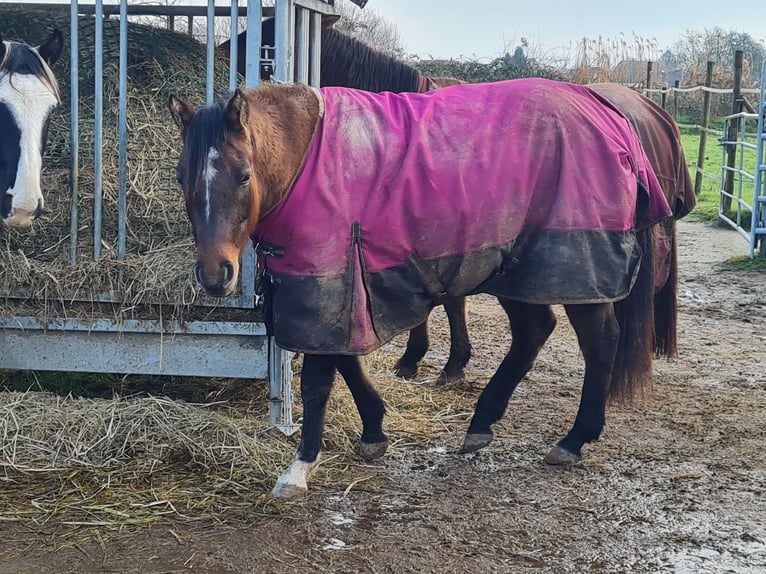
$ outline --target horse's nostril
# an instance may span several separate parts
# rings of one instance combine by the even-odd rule
[[[39,199],[37,207],[33,215],[34,219],[38,219],[39,218],[47,213],[43,206],[43,201]]]
[[[234,278],[234,267],[231,263],[227,262],[222,265],[224,272],[224,284],[230,284]]]

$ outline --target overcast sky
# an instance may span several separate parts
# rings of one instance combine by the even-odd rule
[[[396,23],[407,52],[436,58],[477,57],[496,57],[507,47],[511,52],[524,36],[532,45],[549,48],[566,47],[583,38],[618,38],[622,32],[630,43],[634,34],[646,39],[656,38],[660,50],[667,49],[688,30],[718,27],[749,33],[756,40],[766,41],[766,0],[638,0],[631,2],[624,0],[370,0],[367,6]]]

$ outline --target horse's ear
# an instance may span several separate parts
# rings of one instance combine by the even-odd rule
[[[238,87],[226,106],[225,115],[227,127],[232,130],[238,132],[244,131],[248,123],[249,107],[245,93]]]
[[[168,107],[175,122],[183,134],[194,116],[194,109],[188,104],[172,94],[168,98]]]
[[[37,48],[39,54],[46,62],[49,66],[53,66],[60,57],[63,51],[63,36],[60,30],[55,29],[50,38]]]
[[[323,28],[331,28],[341,19],[341,15],[337,14],[322,14],[321,19],[321,23]]]

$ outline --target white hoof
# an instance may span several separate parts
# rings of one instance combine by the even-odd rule
[[[307,462],[295,459],[288,468],[278,479],[275,486],[272,491],[272,497],[282,499],[294,499],[305,495],[308,489],[307,482],[314,469],[317,465],[319,461],[319,456],[314,462]]]

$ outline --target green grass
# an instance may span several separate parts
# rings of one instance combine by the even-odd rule
[[[701,191],[697,198],[697,206],[690,216],[690,219],[705,221],[711,223],[725,225],[719,218],[718,214],[719,198],[719,183],[721,175],[722,148],[716,136],[709,133],[706,144],[704,168],[705,172],[716,176],[716,180],[704,176]],[[693,181],[696,173],[696,164],[699,152],[700,131],[695,129],[683,128],[681,138],[684,151]],[[744,149],[744,169],[750,173],[754,173],[755,165],[755,154],[754,150]],[[752,182],[748,180],[743,180],[743,198],[752,204]],[[747,227],[750,217],[749,212],[743,212],[743,220]],[[733,209],[728,214],[732,219],[736,219],[736,213]],[[735,193],[738,187],[735,178]],[[739,166],[739,156],[736,164]],[[751,143],[756,143],[753,138]]]
[[[766,273],[766,259],[756,257],[752,259],[746,256],[739,256],[730,259],[721,264],[721,266],[727,269],[742,271],[754,271]]]

